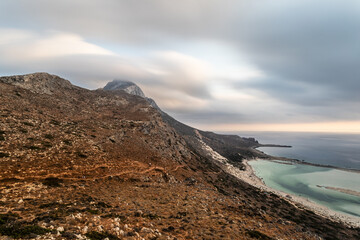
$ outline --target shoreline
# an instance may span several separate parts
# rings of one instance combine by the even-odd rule
[[[286,145],[282,146],[283,145],[279,145],[269,146],[264,145],[262,146],[256,146],[252,148],[255,151],[267,157],[262,159],[270,161],[278,160],[287,161],[293,163],[301,164],[306,165],[318,167],[328,168],[340,170],[350,172],[359,173],[360,175],[360,171],[359,169],[347,168],[340,167],[329,165],[325,165],[314,163],[307,162],[304,160],[295,159],[284,157],[276,157],[269,155],[266,153],[256,148],[263,147],[283,147],[288,148]]]
[[[251,185],[263,191],[273,193],[297,207],[297,208],[310,210],[314,212],[318,215],[326,218],[336,222],[340,222],[350,227],[360,227],[360,218],[358,217],[348,215],[337,212],[326,207],[311,201],[309,199],[302,197],[283,192],[266,186],[262,179],[257,176],[254,171],[250,164],[247,163],[250,161],[259,161],[262,159],[247,159],[242,161],[245,166],[245,169],[241,175],[237,177]],[[272,160],[270,159],[263,159],[266,160]]]

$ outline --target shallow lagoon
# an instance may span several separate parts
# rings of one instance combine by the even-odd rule
[[[307,198],[310,200],[336,211],[355,216],[360,217],[360,197],[325,188],[320,186],[333,187],[347,189],[360,192],[360,174],[358,173],[329,168],[300,164],[288,164],[288,162],[278,161],[278,162],[263,160],[259,160],[257,161],[249,161],[257,176],[263,179],[264,183],[268,186],[277,190]]]

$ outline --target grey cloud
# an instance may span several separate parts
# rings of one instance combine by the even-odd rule
[[[31,2],[24,0],[15,2],[10,0],[5,0],[0,3],[2,11],[0,16],[1,22],[9,22],[14,27],[25,26],[37,29],[50,29],[54,28],[64,31],[77,32],[92,38],[92,39],[105,40],[114,42],[119,41],[130,43],[148,44],[150,42],[165,43],[169,38],[178,37],[182,38],[187,37],[191,38],[208,36],[213,35],[214,30],[221,28],[224,24],[226,14],[236,8],[240,2],[228,0],[221,1],[211,0],[204,0],[194,1],[190,0],[178,1],[157,0],[151,1],[142,0],[138,1],[116,0],[101,1],[91,0],[82,0],[74,1],[66,0],[59,2],[51,2],[44,0],[36,0]]]
[[[171,112],[169,113],[177,119],[180,119],[186,123],[211,124],[223,123],[226,124],[233,124],[249,120],[248,117],[247,117],[240,113],[234,112],[230,112],[218,111],[220,110],[214,111],[209,110],[207,111],[203,111],[189,112],[191,111],[181,113],[177,112]]]
[[[199,108],[196,105],[192,104],[193,100],[204,101],[211,98],[205,82],[198,82],[190,76],[186,76],[182,67],[175,67],[176,63],[168,63],[166,66],[161,64],[158,59],[145,59],[155,64],[159,64],[165,71],[169,71],[171,74],[165,77],[154,74],[148,71],[140,64],[132,63],[133,60],[123,59],[118,56],[98,55],[72,55],[68,56],[59,56],[51,58],[42,59],[22,60],[19,58],[16,64],[12,62],[8,62],[6,58],[0,59],[0,72],[4,75],[22,74],[34,72],[48,72],[56,74],[69,80],[76,85],[91,89],[95,89],[105,86],[107,82],[111,81],[116,78],[135,82],[140,85],[148,96],[164,102],[177,102],[176,106],[171,108],[180,111],[185,109],[190,110],[194,108]],[[144,61],[144,59],[139,59],[139,62]],[[178,65],[183,64],[179,61]]]
[[[115,57],[105,56],[94,56],[88,55],[84,56],[80,55],[78,56],[69,56],[59,57],[48,59],[43,59],[23,62],[22,70],[21,73],[38,72],[44,71],[59,75],[72,81],[73,84],[92,89],[97,88],[103,85],[107,82],[111,80],[116,76],[120,75],[130,80],[136,81],[136,77],[143,78],[147,76],[135,67],[134,67],[127,63],[125,63]],[[1,68],[8,71],[13,69],[13,74],[18,72],[19,66],[11,63],[7,63],[5,58],[0,61]]]
[[[235,38],[240,49],[261,69],[274,78],[281,79],[274,81],[283,82],[287,85],[302,83],[312,85],[316,88],[322,87],[338,94],[331,96],[334,101],[344,98],[360,101],[358,93],[360,82],[358,78],[360,74],[360,30],[360,7],[358,2],[354,1],[341,2],[329,1],[319,1],[315,2],[303,1],[302,3],[278,5],[273,8],[267,4],[263,4],[242,21],[238,26],[241,30]],[[312,94],[327,94],[326,91]]]
[[[139,46],[143,49],[168,50],[176,47],[179,42],[191,45],[192,41],[208,40],[221,42],[235,47],[237,54],[263,72],[264,76],[247,83],[242,81],[234,82],[232,86],[239,91],[255,90],[262,94],[255,96],[264,100],[282,102],[281,109],[262,109],[262,106],[251,106],[238,109],[236,101],[224,112],[224,103],[214,104],[208,85],[208,81],[195,81],[181,66],[158,59],[146,59],[152,64],[164,67],[171,74],[162,76],[149,73],[139,65],[131,63],[125,58],[105,56],[71,56],[30,63],[21,62],[13,66],[4,59],[0,59],[0,72],[8,74],[39,71],[49,71],[66,77],[85,87],[96,88],[117,77],[137,82],[156,99],[156,92],[177,89],[181,94],[171,96],[180,102],[188,96],[212,103],[214,108],[202,111],[181,107],[171,109],[174,115],[186,121],[198,122],[261,121],[265,122],[278,121],[314,121],[332,119],[360,120],[357,108],[360,104],[360,12],[360,3],[356,0],[339,1],[331,0],[312,1],[308,0],[240,1],[193,0],[177,1],[160,0],[148,1],[128,1],[112,0],[106,1],[84,0],[72,1],[68,0],[52,2],[44,0],[22,1],[2,0],[0,4],[0,27],[26,29],[42,32],[52,30],[76,33],[82,36],[87,41],[103,45],[125,45]],[[172,100],[167,96],[157,96],[163,101]],[[188,106],[191,100],[184,101]],[[190,112],[185,115],[184,109]],[[255,115],[254,109],[259,110]]]
[[[338,93],[333,89],[326,86],[322,86],[305,82],[293,81],[286,79],[271,77],[266,78],[260,78],[255,81],[245,84],[236,82],[232,84],[233,86],[241,91],[243,89],[255,89],[260,90],[269,97],[273,97],[282,101],[283,101],[298,105],[302,105],[306,107],[315,106],[325,106],[333,103],[334,100],[339,101],[340,96],[336,95],[340,93]]]

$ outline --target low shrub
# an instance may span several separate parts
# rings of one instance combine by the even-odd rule
[[[37,146],[31,145],[29,146],[23,146],[26,148],[32,150],[41,150],[41,148]]]
[[[72,144],[73,143],[69,140],[65,139],[64,141],[63,139],[63,143],[66,145],[71,146]]]
[[[102,240],[106,238],[108,238],[110,240],[118,240],[120,239],[116,236],[107,232],[102,232],[102,233],[94,231],[87,233],[86,236],[87,237],[91,240]]]
[[[262,240],[272,240],[274,239],[256,230],[247,230],[246,232],[248,236],[250,236],[252,238]]]
[[[9,154],[8,153],[0,152],[0,158],[9,157]]]
[[[60,126],[60,122],[56,120],[52,120],[51,119],[50,124],[58,126],[59,124]]]
[[[54,139],[54,136],[50,134],[46,134],[43,136],[47,139],[51,139],[49,140]]]
[[[49,177],[43,180],[43,184],[50,187],[59,187],[61,186],[60,183],[63,183],[63,180],[55,177]]]
[[[16,221],[20,217],[16,214],[11,213],[7,213],[5,214],[0,214],[0,235],[3,235],[8,236],[14,238],[22,238],[27,237],[32,234],[38,235],[42,235],[51,231],[49,230],[36,225],[23,225]]]
[[[42,235],[46,233],[51,232],[51,230],[47,229],[41,227],[36,225],[32,225],[22,226],[18,225],[8,226],[3,225],[1,226],[0,227],[0,235],[4,235],[9,236],[15,238],[21,238],[31,235],[29,234]]]
[[[29,122],[23,122],[24,125],[29,126],[35,126],[31,123]]]

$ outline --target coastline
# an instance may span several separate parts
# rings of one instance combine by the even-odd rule
[[[271,161],[276,160],[289,161],[287,162],[312,166],[319,167],[321,167],[335,169],[350,172],[359,173],[360,175],[360,170],[358,169],[348,168],[338,167],[336,166],[319,164],[307,162],[303,160],[296,159],[284,157],[279,157],[281,156],[276,157],[269,155],[266,153],[256,148],[263,147],[280,147],[289,148],[289,146],[285,145],[275,145],[271,146],[265,145],[259,145],[261,146],[256,146],[252,148],[255,152],[259,153],[265,156],[267,156],[262,159]],[[251,160],[253,159],[249,159],[247,160]]]
[[[336,222],[340,222],[350,227],[360,227],[360,218],[353,216],[343,214],[330,209],[326,207],[311,201],[309,199],[302,197],[283,192],[266,186],[264,182],[256,175],[253,169],[250,164],[247,163],[250,161],[261,161],[261,159],[248,159],[243,161],[244,166],[245,164],[245,169],[241,175],[237,175],[237,177],[251,185],[254,186],[263,191],[273,193],[297,207],[297,208],[310,210],[321,216],[329,219]],[[263,160],[269,160],[268,158]]]

